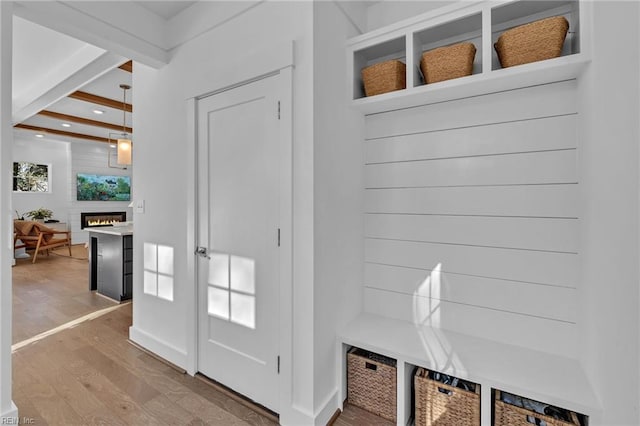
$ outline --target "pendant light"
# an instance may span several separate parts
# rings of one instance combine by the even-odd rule
[[[111,144],[115,142],[117,153],[117,162],[119,166],[127,166],[131,165],[131,156],[133,149],[133,144],[131,140],[131,135],[127,131],[127,90],[132,88],[127,84],[121,84],[120,87],[122,90],[122,133],[109,133],[109,151],[111,151]],[[122,168],[126,169],[126,167],[117,167],[111,165],[111,154],[109,154],[109,167],[116,168]]]
[[[123,83],[119,87],[123,89],[123,134],[117,140],[117,163],[120,165],[132,165],[132,141],[130,135],[126,131],[126,91],[132,87]]]

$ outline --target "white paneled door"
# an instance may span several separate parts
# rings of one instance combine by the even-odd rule
[[[198,237],[199,333],[198,368],[200,372],[278,413],[279,380],[279,296],[280,278],[279,255],[279,176],[280,170],[278,76],[272,76],[198,100]]]

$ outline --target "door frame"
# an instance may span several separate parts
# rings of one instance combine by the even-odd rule
[[[280,238],[279,343],[280,364],[279,385],[279,408],[280,414],[291,406],[292,398],[292,374],[293,370],[292,349],[293,319],[292,247],[293,237],[293,117],[292,111],[293,93],[294,43],[291,41],[267,50],[249,55],[234,63],[227,71],[215,77],[219,83],[210,89],[194,95],[186,100],[188,131],[186,139],[187,154],[192,172],[188,174],[187,189],[187,246],[189,250],[195,250],[198,233],[197,195],[198,191],[198,164],[197,160],[198,136],[198,100],[269,77],[278,76],[276,84],[280,103],[279,153],[281,168],[279,176],[280,201],[279,206]],[[194,376],[198,371],[198,286],[197,261],[195,253],[191,253],[187,258],[187,275],[190,286],[190,295],[186,301],[187,311],[192,313],[187,321],[187,373]]]

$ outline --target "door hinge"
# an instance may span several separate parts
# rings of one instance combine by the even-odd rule
[[[281,243],[281,232],[280,228],[278,228],[277,233],[277,246],[280,247]]]
[[[279,121],[281,117],[281,103],[282,102],[278,101],[277,106],[277,114]]]
[[[277,356],[277,372],[279,375],[280,371],[280,356]]]

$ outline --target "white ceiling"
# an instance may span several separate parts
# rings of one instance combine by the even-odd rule
[[[167,20],[173,17],[181,12],[185,9],[197,2],[195,1],[134,1],[134,2],[161,17]]]
[[[45,80],[53,78],[57,71],[67,67],[76,54],[84,49],[95,50],[96,55],[105,51],[94,46],[47,28],[14,16],[13,20],[14,28],[13,57],[13,100],[22,99]]]
[[[97,18],[86,22],[99,22],[117,29],[126,23],[132,32],[133,44],[149,39],[155,43],[158,28],[166,30],[169,21],[198,1],[99,1],[60,2],[24,2],[23,16],[39,21],[40,25],[19,17],[14,17],[14,82],[14,119],[21,124],[41,128],[107,138],[116,130],[69,121],[70,127],[62,127],[63,121],[35,113],[43,109],[81,118],[109,123],[121,126],[123,122],[123,109],[105,107],[67,97],[69,93],[78,90],[121,102],[123,94],[120,84],[132,84],[132,74],[116,67],[131,57],[128,50],[114,52],[109,44],[101,45],[104,49],[92,45],[94,39],[79,31],[67,32],[64,19],[68,15],[77,17],[81,14]],[[45,139],[87,143],[85,139],[74,138],[45,131]],[[23,139],[35,138],[36,131],[16,128],[15,133]],[[133,93],[133,89],[127,91],[127,103],[132,103]],[[132,126],[132,114],[126,113],[126,125]],[[35,19],[39,16],[49,16],[49,21]],[[102,115],[93,114],[94,109],[105,111]],[[42,7],[27,8],[35,3],[42,4]],[[50,21],[60,25],[50,25],[57,30],[47,28]],[[124,13],[127,20],[117,19]],[[55,30],[66,32],[71,35],[65,35]],[[80,41],[74,36],[90,42]],[[157,45],[147,42],[152,47]]]
[[[98,121],[114,124],[121,126],[123,122],[123,113],[121,109],[111,108],[71,98],[65,97],[46,108],[46,110]],[[132,75],[128,72],[117,68],[112,70],[95,80],[80,88],[81,91],[119,101],[123,100],[123,91],[118,85],[123,84],[131,85]],[[23,122],[23,124],[101,137],[109,139],[109,134],[117,131],[112,129],[86,125],[56,119],[36,114]],[[77,139],[64,136],[50,136],[54,139],[69,141],[76,141]],[[132,114],[126,113],[126,126],[132,126]],[[127,103],[132,104],[132,88],[127,93]],[[104,112],[100,115],[93,113],[94,108]],[[63,122],[70,123],[71,127],[62,127]],[[36,132],[32,132],[34,137]]]
[[[49,91],[73,74],[86,73],[86,66],[106,51],[55,31],[14,16],[13,75],[14,109],[37,98],[47,97]],[[110,108],[66,97],[64,92],[59,100],[55,98],[42,106],[47,110],[88,119],[110,123],[121,126],[123,122],[123,109]],[[123,84],[132,85],[132,74],[117,67],[106,72],[104,67],[96,70],[96,74],[84,75],[83,84],[69,88],[73,91],[78,90],[121,102],[123,98],[123,91],[119,86]],[[21,122],[28,125],[108,138],[113,129],[85,125],[69,122],[72,127],[62,127],[63,121],[37,114]],[[70,142],[78,142],[82,139],[50,134],[46,138]],[[35,138],[36,131],[16,129],[16,134],[20,134],[23,138]],[[133,89],[127,91],[127,103],[132,103]],[[131,114],[127,113],[127,125],[132,126]],[[95,108],[105,112],[101,115],[93,114]],[[111,68],[122,62],[110,64]]]
[[[122,84],[132,85],[132,78],[131,73],[125,71],[118,68],[116,68],[103,75],[99,78],[87,84],[81,88],[79,90],[100,96],[112,99],[119,100],[123,100],[123,91],[119,86]],[[132,102],[133,87],[126,92],[127,104]]]

